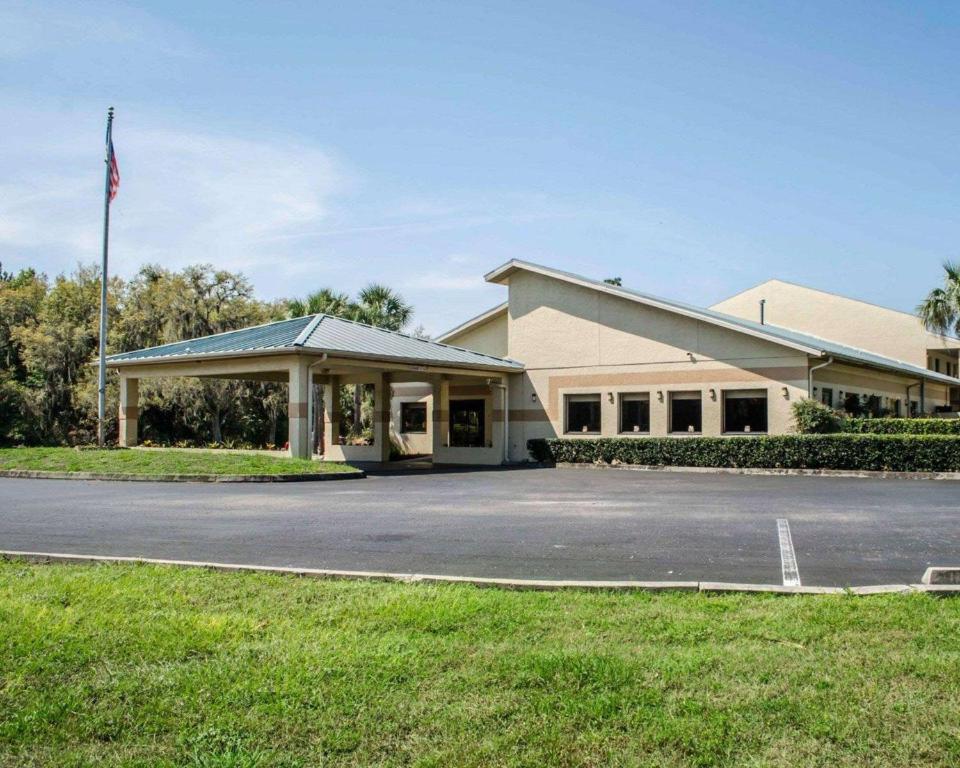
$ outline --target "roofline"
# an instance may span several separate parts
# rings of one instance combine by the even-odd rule
[[[174,363],[195,362],[253,357],[269,357],[293,355],[304,355],[312,357],[320,357],[326,354],[329,358],[367,360],[382,360],[413,365],[443,368],[483,370],[493,370],[499,372],[520,372],[524,369],[518,362],[515,366],[479,363],[440,361],[428,358],[396,357],[374,354],[324,349],[317,347],[288,346],[268,349],[231,351],[182,355],[172,355],[111,361],[108,357],[106,363],[107,367],[113,368]],[[92,364],[96,365],[98,361],[94,360]]]
[[[433,340],[439,343],[444,343],[443,340],[456,335],[465,331],[472,327],[480,325],[498,315],[508,309],[508,302],[504,302],[479,314],[465,321],[459,325],[439,335]]]
[[[310,315],[302,315],[297,317],[283,318],[253,325],[215,333],[189,339],[184,339],[165,343],[126,352],[119,352],[107,356],[107,363],[109,366],[111,357],[128,354],[132,352],[142,352],[154,350],[167,346],[194,341],[205,340],[243,331],[247,331],[293,321],[312,316]]]
[[[501,284],[515,271],[525,270],[563,281],[678,314],[761,339],[820,358],[832,357],[856,365],[895,372],[954,386],[960,386],[960,380],[901,361],[890,359],[890,363],[871,362],[838,352],[782,338],[775,333],[762,331],[762,327],[746,327],[740,323],[750,322],[742,318],[731,316],[736,322],[727,322],[695,307],[677,304],[567,272],[519,260],[513,259],[485,275],[486,281]],[[852,346],[835,343],[840,346],[877,357],[885,357],[867,350],[856,350]],[[784,328],[787,332],[810,335]]]
[[[916,320],[923,331],[934,337],[960,344],[960,338],[949,335],[937,333],[928,329],[917,316],[908,312],[836,292],[813,287],[780,278],[769,278],[718,301],[711,305],[710,309],[770,283],[776,282],[817,293],[854,302],[905,316]]]
[[[814,356],[823,356],[823,349],[785,340],[768,333],[744,327],[736,323],[728,323],[718,318],[713,317],[693,307],[686,308],[648,296],[645,296],[621,287],[588,279],[574,274],[518,260],[511,260],[485,275],[485,281],[501,284],[513,272],[521,269],[551,277],[622,298],[685,316],[758,338],[764,339]]]

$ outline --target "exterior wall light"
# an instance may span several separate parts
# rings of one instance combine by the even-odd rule
[[[783,397],[788,400],[790,399],[788,387],[783,387],[782,390]]]
[[[608,399],[609,403],[613,404],[615,399],[614,397],[614,393],[612,392],[608,392]]]
[[[533,402],[536,402],[538,398],[536,393],[535,392],[531,394],[531,398]]]
[[[716,389],[712,388],[709,389],[710,398],[715,401],[717,398]]]
[[[662,403],[664,399],[664,395],[662,390],[658,390],[657,392],[658,400]]]

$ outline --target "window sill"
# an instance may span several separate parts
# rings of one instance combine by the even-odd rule
[[[753,431],[749,432],[739,431],[727,431],[721,433],[721,436],[767,436],[769,433],[766,431]]]
[[[565,437],[574,437],[578,436],[585,437],[598,437],[602,434],[600,431],[592,432],[582,432],[579,431],[575,432],[565,432],[563,433]]]
[[[677,432],[669,432],[667,436],[678,437],[682,437],[687,436],[692,437],[703,436],[702,431],[695,432],[683,431],[679,431]]]
[[[651,434],[649,430],[647,431],[635,431],[621,432],[617,433],[619,437],[647,437]]]

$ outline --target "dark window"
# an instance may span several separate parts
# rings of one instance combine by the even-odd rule
[[[485,447],[484,435],[485,421],[485,404],[483,400],[455,400],[450,402],[450,446],[455,447]]]
[[[427,430],[427,424],[426,403],[418,402],[403,402],[401,405],[401,433],[425,433]]]
[[[649,394],[623,394],[620,399],[620,423],[619,432],[624,433],[647,433],[650,429],[650,409]]]
[[[934,362],[934,368],[935,372],[940,372],[940,359],[935,357]]]
[[[894,402],[894,416],[898,418],[902,416],[902,403],[900,399],[896,399]]]
[[[825,405],[829,407],[833,407],[833,388],[822,388],[821,393],[821,402]]]
[[[768,428],[767,405],[767,395],[765,391],[754,390],[738,392],[724,392],[724,431],[740,433],[757,432],[766,432]]]
[[[910,415],[914,417],[919,414],[919,405],[918,401],[912,400],[910,403]]]
[[[698,433],[702,431],[702,410],[701,393],[672,393],[670,397],[671,403],[671,432],[678,433]]]
[[[597,433],[601,432],[600,419],[600,394],[594,395],[566,395],[566,433]]]
[[[865,412],[861,398],[859,394],[851,392],[847,392],[844,398],[843,405],[844,411],[852,416],[862,416]]]

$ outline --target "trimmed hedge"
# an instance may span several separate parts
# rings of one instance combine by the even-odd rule
[[[934,435],[883,435],[819,434],[742,437],[542,439],[528,441],[528,449],[535,460],[543,462],[623,464],[665,466],[862,470],[882,471],[960,472],[960,436]]]
[[[906,434],[923,435],[927,434],[946,435],[960,435],[960,419],[914,418],[847,418],[840,421],[840,432],[860,434]]]

